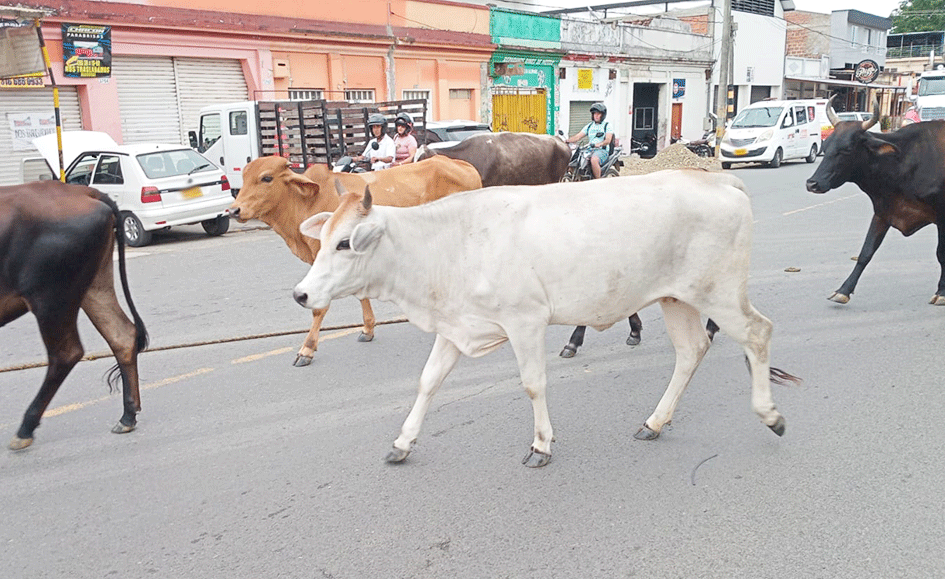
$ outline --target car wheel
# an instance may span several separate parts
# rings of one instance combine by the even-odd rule
[[[809,155],[805,158],[805,159],[807,163],[814,163],[816,159],[817,155],[817,148],[816,144],[812,145]]]
[[[121,213],[122,223],[122,228],[126,244],[132,247],[141,247],[150,243],[152,235],[150,231],[146,231],[138,218],[133,213],[127,212]]]
[[[202,221],[201,224],[206,233],[211,236],[218,236],[222,235],[228,231],[230,220],[229,215],[224,215],[213,219]]]
[[[723,169],[726,170],[731,169],[732,163],[728,162],[722,162],[721,164]]]
[[[783,159],[783,153],[780,147],[776,150],[772,159],[769,163],[769,167],[773,168],[777,168],[780,166]]]
[[[620,172],[619,168],[615,166],[611,166],[606,172],[606,173],[602,176],[606,178],[611,177],[618,177],[620,176]]]

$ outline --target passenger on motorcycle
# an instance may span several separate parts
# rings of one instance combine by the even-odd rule
[[[586,136],[589,141],[589,147],[593,149],[590,160],[592,172],[595,178],[601,178],[601,167],[608,157],[610,146],[613,141],[614,135],[611,127],[605,119],[607,111],[606,106],[602,103],[594,103],[590,108],[592,122],[587,125],[577,134],[568,138],[567,142],[571,143],[579,141]]]
[[[368,119],[368,127],[374,137],[368,142],[363,154],[352,158],[355,161],[367,160],[371,162],[371,169],[375,171],[385,169],[391,166],[394,159],[395,151],[395,147],[393,139],[386,132],[387,122],[385,116],[379,113],[372,113]]]
[[[395,152],[395,159],[391,166],[398,166],[404,164],[413,162],[418,145],[415,137],[411,133],[413,125],[413,120],[411,116],[405,112],[397,113],[395,124],[397,134],[394,138]]]

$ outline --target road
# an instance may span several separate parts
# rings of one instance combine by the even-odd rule
[[[459,363],[435,399],[413,454],[400,466],[382,462],[415,396],[417,380],[434,338],[403,322],[379,326],[374,343],[355,342],[361,309],[352,297],[334,304],[312,367],[291,367],[302,333],[225,342],[232,338],[305,330],[311,318],[289,295],[306,269],[271,231],[243,227],[215,240],[186,229],[128,254],[132,291],[157,349],[141,356],[143,410],[136,432],[119,436],[108,432],[122,410],[103,382],[109,359],[80,362],[57,395],[32,447],[21,453],[0,452],[0,577],[75,578],[127,577],[328,578],[857,578],[928,578],[945,576],[942,419],[945,399],[940,377],[943,309],[927,305],[939,277],[932,227],[908,239],[891,232],[845,307],[825,300],[851,271],[871,214],[868,198],[851,185],[818,197],[803,190],[814,165],[788,163],[778,169],[736,168],[751,190],[756,223],[750,292],[754,305],[776,323],[771,363],[805,379],[800,386],[775,386],[774,397],[787,421],[787,434],[779,439],[750,411],[748,375],[740,348],[723,335],[716,339],[667,429],[655,443],[631,438],[655,406],[672,372],[673,353],[657,306],[643,309],[643,343],[630,349],[624,323],[600,333],[591,331],[575,359],[558,358],[571,328],[551,327],[547,341],[550,410],[556,436],[552,464],[533,471],[518,464],[532,438],[532,415],[510,348]],[[10,438],[42,378],[43,368],[0,372],[0,431]],[[31,317],[0,328],[0,369],[43,359]],[[104,351],[104,343],[82,320],[87,352]],[[396,320],[401,313],[391,304],[376,304],[379,320]],[[641,223],[628,223],[622,242],[631,243]]]

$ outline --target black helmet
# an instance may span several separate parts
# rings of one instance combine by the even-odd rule
[[[401,112],[396,115],[395,126],[406,126],[406,133],[409,133],[412,129],[413,124],[413,120],[411,116],[405,112]]]
[[[369,127],[376,125],[386,126],[387,121],[385,115],[378,113],[373,113],[369,115],[367,124]]]
[[[591,105],[590,109],[590,113],[599,112],[602,114],[601,120],[605,119],[607,112],[607,108],[603,103],[599,102]]]

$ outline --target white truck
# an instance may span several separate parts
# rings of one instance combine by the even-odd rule
[[[907,98],[914,103],[916,116],[919,121],[945,120],[945,65],[939,64],[935,70],[926,71],[921,73],[915,84],[908,93]]]
[[[190,146],[221,167],[227,176],[235,197],[243,184],[242,171],[246,164],[261,156],[278,155],[287,158],[294,170],[301,171],[317,163],[330,164],[345,154],[360,154],[370,137],[366,125],[368,116],[377,111],[389,117],[391,130],[396,113],[407,112],[413,118],[415,130],[425,129],[426,103],[424,98],[374,103],[351,103],[320,100],[308,101],[247,101],[211,105],[201,109],[199,130],[189,132]]]

